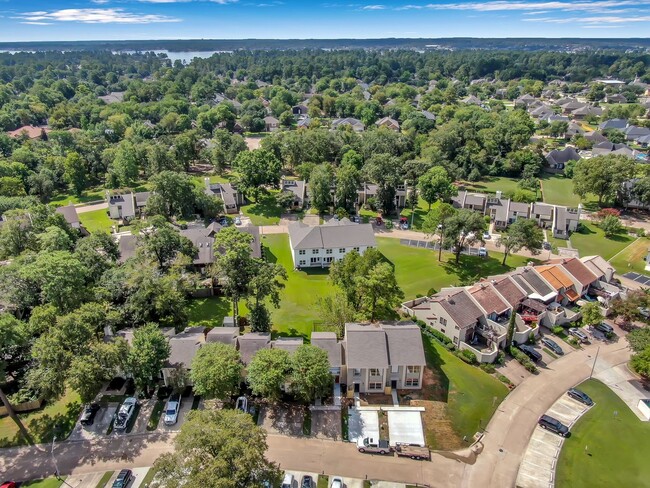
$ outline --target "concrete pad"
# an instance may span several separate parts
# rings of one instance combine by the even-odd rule
[[[68,439],[70,440],[91,440],[105,435],[109,425],[114,416],[119,404],[113,403],[105,407],[101,407],[95,417],[93,425],[87,426],[82,426],[78,421]]]
[[[67,483],[76,488],[95,488],[101,479],[105,472],[98,472],[96,473],[92,473],[77,475],[72,475],[67,477],[66,480]]]
[[[342,437],[342,433],[341,410],[323,410],[313,409],[311,412],[311,435],[317,438],[340,440]]]
[[[302,408],[288,405],[275,405],[271,407],[266,406],[261,408],[258,423],[270,433],[293,436],[297,437],[303,435],[302,431],[304,412]]]
[[[137,416],[134,420],[130,421],[133,422],[133,426],[129,434],[141,433],[145,433],[148,423],[150,417],[156,402],[157,401],[153,398],[147,400],[143,400],[139,402],[139,409],[137,409],[135,413]]]
[[[144,479],[150,468],[148,467],[141,468],[133,468],[132,471],[134,476],[134,480],[131,483],[127,488],[139,488],[144,480]]]
[[[179,431],[185,421],[187,415],[191,410],[192,405],[195,396],[191,395],[187,397],[182,397],[181,402],[181,406],[176,424],[168,426],[164,424],[164,411],[159,420],[158,429],[165,432],[175,432]],[[166,408],[166,402],[165,405]]]
[[[649,398],[650,394],[641,387],[636,377],[627,370],[626,364],[611,367],[605,361],[599,360],[596,365],[596,372],[595,377],[610,387],[611,390],[619,396],[637,416],[641,421],[646,421],[645,417],[638,409],[639,400]]]
[[[378,410],[360,410],[356,408],[350,408],[349,411],[348,425],[349,437],[350,442],[356,442],[358,438],[372,437],[378,440],[379,436],[379,425]]]
[[[407,411],[391,410],[387,412],[388,417],[390,444],[392,446],[399,444],[409,444],[425,446],[421,415],[419,411]]]

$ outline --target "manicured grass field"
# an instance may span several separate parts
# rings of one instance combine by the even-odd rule
[[[561,175],[553,175],[545,173],[540,177],[543,193],[543,201],[550,204],[561,205],[569,207],[577,207],[581,202],[580,196],[573,194],[573,184],[572,180]],[[582,202],[583,206],[590,209],[597,208],[597,198],[592,195],[588,195],[586,199]]]
[[[616,235],[609,238],[605,237],[604,232],[592,222],[582,221],[580,228],[580,232],[575,232],[571,235],[570,240],[573,247],[579,250],[581,257],[592,255],[599,255],[608,260],[633,242],[635,238],[625,234]]]
[[[428,250],[411,248],[401,245],[399,239],[385,238],[377,238],[378,248],[394,266],[398,283],[404,292],[406,299],[413,298],[418,294],[425,295],[432,288],[438,291],[441,287],[459,284],[475,277],[502,273],[527,262],[526,258],[518,256],[509,256],[506,267],[500,266],[502,254],[492,253],[488,260],[476,257],[462,256],[459,265],[454,264],[452,254],[444,253],[442,265],[437,260],[437,253]],[[333,287],[328,278],[329,274],[327,269],[318,269],[297,271],[293,269],[288,236],[284,234],[263,236],[263,241],[269,260],[283,265],[287,271],[289,278],[281,295],[281,308],[272,310],[274,329],[283,334],[309,336],[314,326],[319,321],[317,305],[318,298],[333,292]]]
[[[645,258],[650,247],[650,239],[646,238],[639,238],[633,242],[619,253],[612,258],[610,258],[610,262],[616,269],[619,274],[623,274],[632,271],[640,273],[646,273],[645,268]]]
[[[40,410],[18,415],[35,442],[39,443],[51,441],[55,434],[61,441],[69,436],[79,415],[81,407],[79,395],[71,390],[67,390],[65,394],[58,401],[48,404]],[[20,436],[18,428],[11,418],[7,417],[0,418],[0,447],[16,446],[25,444],[25,440]]]
[[[36,480],[23,483],[20,485],[24,487],[37,488],[58,488],[63,485],[63,483],[66,477],[64,477],[60,480],[54,477],[50,477],[40,480]]]
[[[556,488],[616,487],[636,487],[647,486],[650,479],[650,464],[647,459],[650,454],[650,424],[640,421],[622,400],[604,384],[596,380],[588,380],[579,387],[595,401],[596,405],[578,421],[572,430],[572,435],[564,443],[558,464],[556,476]]]
[[[110,233],[111,229],[115,222],[109,218],[106,209],[93,210],[95,211],[79,213],[79,219],[82,225],[91,233],[103,232]]]
[[[429,207],[428,203],[424,201],[420,196],[418,199],[418,204],[413,211],[409,208],[403,209],[400,214],[400,217],[405,217],[408,219],[408,223],[410,227],[412,222],[412,229],[421,230],[424,219],[429,211]],[[431,209],[435,208],[440,203],[436,202],[437,203],[432,204]]]
[[[503,383],[474,366],[468,365],[450,352],[436,340],[423,336],[427,363],[437,374],[443,397],[437,400],[447,401],[448,405],[447,411],[451,421],[453,429],[461,440],[465,435],[469,440],[481,428],[485,427],[496,409],[507,394],[508,390]]]
[[[76,204],[102,200],[105,200],[105,190],[101,188],[96,189],[91,189],[84,192],[82,196],[77,196],[73,194],[60,194],[54,197],[50,202],[53,205],[58,207],[67,205],[71,203],[76,205]]]
[[[264,225],[274,225],[279,223],[283,209],[277,205],[275,198],[277,192],[272,192],[271,194],[260,196],[259,201],[247,205],[241,206],[241,210],[245,216],[250,217],[252,224],[257,226]]]
[[[478,182],[461,182],[468,191],[477,192],[496,193],[498,190],[504,193],[509,192],[513,192],[519,189],[518,184],[519,179],[504,177],[491,177]]]

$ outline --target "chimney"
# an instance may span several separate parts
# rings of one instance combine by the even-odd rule
[[[497,199],[501,199],[502,197],[502,191],[498,190],[497,192],[496,190],[496,197]]]

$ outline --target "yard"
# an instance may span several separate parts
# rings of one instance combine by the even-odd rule
[[[544,173],[540,179],[543,195],[543,201],[546,203],[565,206],[575,208],[582,202],[579,196],[573,193],[573,184],[572,180],[561,175]],[[597,208],[597,198],[589,194],[586,200],[581,203],[589,209]]]
[[[475,366],[470,366],[455,356],[436,340],[423,336],[427,365],[434,374],[434,384],[427,385],[426,379],[424,392],[426,399],[447,403],[446,413],[456,438],[449,438],[448,433],[437,431],[438,423],[433,426],[427,426],[427,444],[434,449],[453,449],[463,446],[462,440],[465,435],[468,440],[478,431],[486,426],[494,412],[509,391],[504,384]]]
[[[632,271],[640,273],[645,273],[645,259],[650,247],[650,239],[646,238],[638,238],[616,255],[610,259],[610,263],[614,266],[619,274],[623,274]]]
[[[109,218],[106,209],[93,210],[95,211],[78,213],[80,222],[89,232],[94,233],[102,232],[109,233],[111,232],[111,227],[116,223]]]
[[[58,479],[55,477],[50,477],[41,480],[37,480],[26,482],[21,484],[21,487],[38,488],[58,488],[64,484],[65,477]]]
[[[78,394],[68,389],[60,400],[50,403],[40,410],[18,415],[33,438],[34,442],[39,443],[51,441],[54,434],[59,439],[66,439],[74,427],[80,412],[81,406]],[[5,447],[26,444],[20,435],[18,428],[11,418],[7,416],[0,418],[0,447]]]
[[[85,191],[80,197],[70,193],[59,194],[52,198],[50,202],[53,205],[58,207],[67,205],[71,203],[73,204],[86,203],[96,201],[101,201],[105,199],[105,189],[101,188],[94,188]]]
[[[241,206],[242,213],[250,218],[253,225],[274,225],[279,223],[283,209],[277,205],[275,198],[278,192],[273,192],[267,195],[260,195],[258,201]]]
[[[460,182],[467,190],[472,192],[495,193],[498,191],[505,193],[509,192],[513,192],[519,189],[518,184],[519,180],[515,178],[499,177],[491,177],[478,182]]]
[[[397,280],[404,292],[406,299],[413,298],[418,294],[427,294],[429,290],[471,281],[477,276],[484,276],[501,273],[525,264],[528,260],[524,257],[510,256],[505,267],[501,266],[501,253],[492,253],[490,259],[476,257],[462,256],[460,265],[455,265],[453,256],[449,253],[443,253],[443,264],[437,262],[437,254],[429,250],[412,248],[401,245],[399,239],[387,238],[377,238],[378,248],[394,266]],[[289,277],[285,288],[281,293],[281,304],[279,309],[272,309],[272,317],[275,330],[285,335],[301,335],[308,337],[319,321],[317,305],[317,298],[326,295],[334,289],[328,279],[328,270],[319,268],[299,271],[294,270],[289,246],[289,240],[287,234],[265,235],[263,241],[269,260],[284,265]],[[201,319],[201,310],[209,314],[209,305],[198,306],[193,315],[198,320],[209,320],[210,314]]]
[[[581,384],[579,388],[591,396],[596,405],[579,420],[572,430],[572,436],[566,440],[559,458],[556,476],[556,484],[558,488],[568,487],[575,488],[601,486],[624,487],[647,486],[650,475],[650,465],[647,461],[650,451],[650,424],[640,421],[621,399],[604,384],[594,380],[589,380]]]
[[[581,221],[580,232],[574,232],[570,237],[572,247],[578,249],[581,257],[593,255],[599,255],[608,260],[624,249],[636,239],[626,234],[615,235],[609,238],[605,237],[604,233],[598,226],[591,222]]]

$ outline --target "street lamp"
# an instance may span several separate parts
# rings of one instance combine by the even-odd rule
[[[64,480],[60,475],[60,474],[56,460],[54,454],[54,447],[56,439],[56,436],[54,436],[52,441],[51,450],[51,456],[55,469],[55,476],[57,480],[61,481],[67,486],[71,488],[75,488]]]

